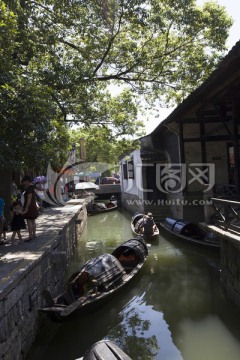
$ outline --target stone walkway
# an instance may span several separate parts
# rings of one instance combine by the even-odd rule
[[[58,235],[73,216],[82,206],[84,202],[84,199],[78,199],[76,200],[71,200],[63,207],[46,208],[37,220],[37,238],[29,242],[25,242],[15,245],[11,245],[11,232],[7,232],[7,243],[4,245],[0,245],[0,297],[4,296],[4,290],[10,286],[15,284],[15,281],[19,281],[19,277],[24,276],[25,270],[31,266],[36,261],[38,261],[46,250],[51,245],[54,240],[54,237]],[[25,230],[22,231],[23,240],[28,239],[28,232]]]

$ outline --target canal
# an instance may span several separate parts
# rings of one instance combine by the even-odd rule
[[[110,339],[115,342],[134,360],[145,360],[149,359],[166,360],[240,360],[240,311],[226,298],[219,281],[219,254],[177,242],[160,235],[159,239],[151,246],[149,256],[137,277],[119,294],[98,311],[75,321],[62,324],[53,323],[49,320],[44,320],[41,332],[29,355],[28,360],[74,360],[82,356],[93,343],[102,339]],[[130,215],[126,212],[119,210],[110,213],[89,217],[87,225],[76,249],[75,254],[69,269],[69,275],[88,259],[104,252],[112,252],[116,246],[125,240],[132,237],[130,226]]]

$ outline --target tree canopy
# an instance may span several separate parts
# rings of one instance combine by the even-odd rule
[[[70,135],[71,143],[75,145],[77,152],[77,156],[81,158],[80,152],[81,144],[81,139],[83,139],[86,153],[86,158],[85,160],[89,163],[94,163],[98,162],[111,164],[116,166],[118,163],[121,156],[126,153],[127,154],[135,149],[139,148],[139,141],[127,138],[115,139],[110,129],[106,127],[100,127],[96,125],[93,125],[87,128],[80,128],[70,131]]]
[[[53,165],[57,166],[65,161],[65,156],[67,148],[69,135],[67,127],[63,120],[58,107],[52,99],[52,95],[47,86],[43,86],[39,81],[37,74],[37,66],[33,67],[34,71],[31,71],[28,58],[31,54],[31,45],[28,40],[28,31],[22,26],[26,21],[20,5],[16,2],[11,4],[13,8],[7,6],[5,2],[0,1],[0,88],[0,122],[1,126],[0,149],[0,169],[9,169],[16,170],[26,169],[34,171],[46,168],[48,161],[52,161]]]
[[[206,78],[216,65],[222,55],[229,28],[232,22],[223,8],[213,2],[206,2],[203,7],[196,7],[196,0],[81,0],[41,0],[43,1],[21,0],[26,22],[25,27],[29,29],[29,40],[32,44],[28,59],[31,63],[38,62],[38,73],[41,83],[49,86],[57,100],[62,104],[62,109],[66,114],[74,114],[81,122],[98,121],[99,104],[103,104],[109,101],[108,94],[110,84],[128,85],[131,90],[132,98],[140,94],[150,101],[161,98],[168,102],[171,99],[181,99]],[[18,56],[27,58],[26,49],[23,48],[24,54]]]
[[[180,101],[207,77],[216,66],[224,53],[228,31],[232,23],[224,8],[213,2],[207,2],[201,7],[196,7],[196,0],[24,0],[0,1],[0,24],[1,38],[0,57],[1,121],[4,130],[0,142],[5,143],[2,158],[19,160],[31,151],[46,158],[58,155],[59,160],[67,145],[66,122],[76,121],[86,126],[94,124],[111,131],[111,139],[126,136],[135,136],[142,133],[142,125],[137,114],[142,105],[153,106],[156,100],[164,105]],[[59,147],[57,152],[50,149],[53,145]],[[32,147],[25,148],[27,140]],[[19,152],[15,150],[14,144],[18,145]],[[19,130],[19,136],[16,136],[15,128]]]

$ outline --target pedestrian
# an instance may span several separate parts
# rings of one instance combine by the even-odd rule
[[[144,215],[142,225],[143,230],[143,234],[147,236],[150,236],[154,234],[154,231],[156,227],[156,225],[153,218],[152,213],[150,213],[150,212],[146,214],[148,215]]]
[[[12,210],[13,214],[11,226],[11,230],[13,231],[12,235],[11,240],[12,245],[17,244],[15,240],[15,237],[17,233],[20,243],[23,241],[21,233],[21,229],[25,229],[26,228],[25,219],[24,221],[23,211],[21,205],[22,204],[18,201],[14,201],[12,205]]]
[[[27,222],[27,226],[29,234],[29,238],[24,241],[30,241],[36,238],[36,223],[35,221],[38,215],[38,207],[36,201],[36,194],[34,186],[32,183],[32,180],[30,176],[26,175],[27,176],[24,176],[21,182],[24,186],[25,189],[24,196],[23,215]]]
[[[5,203],[2,197],[0,195],[0,242],[1,240],[1,239],[3,231],[5,220],[4,213],[4,209]]]

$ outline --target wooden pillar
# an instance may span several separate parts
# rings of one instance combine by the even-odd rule
[[[183,123],[181,120],[179,123],[179,138],[180,154],[180,160],[182,164],[185,163],[185,157],[184,140],[183,127]]]
[[[233,100],[232,107],[233,127],[233,137],[234,157],[234,178],[236,189],[236,193],[239,194],[240,194],[240,163],[239,152],[238,129],[238,115],[236,107],[236,100]]]
[[[207,168],[205,164],[207,163],[206,146],[205,130],[205,126],[204,119],[200,116],[198,116],[200,132],[200,136],[201,152],[201,161],[203,165],[202,166],[202,171],[206,170]],[[208,180],[203,180],[204,183],[209,183],[209,172],[208,174]]]
[[[203,119],[200,117],[199,117],[200,133],[201,150],[201,160],[202,164],[205,164],[207,161],[206,152],[206,148],[205,131],[205,125]]]
[[[185,152],[184,141],[184,134],[183,121],[180,120],[179,125],[179,144],[180,156],[180,160],[181,164],[185,164],[186,162]],[[188,192],[187,181],[185,187],[183,191],[183,193],[187,193]]]

